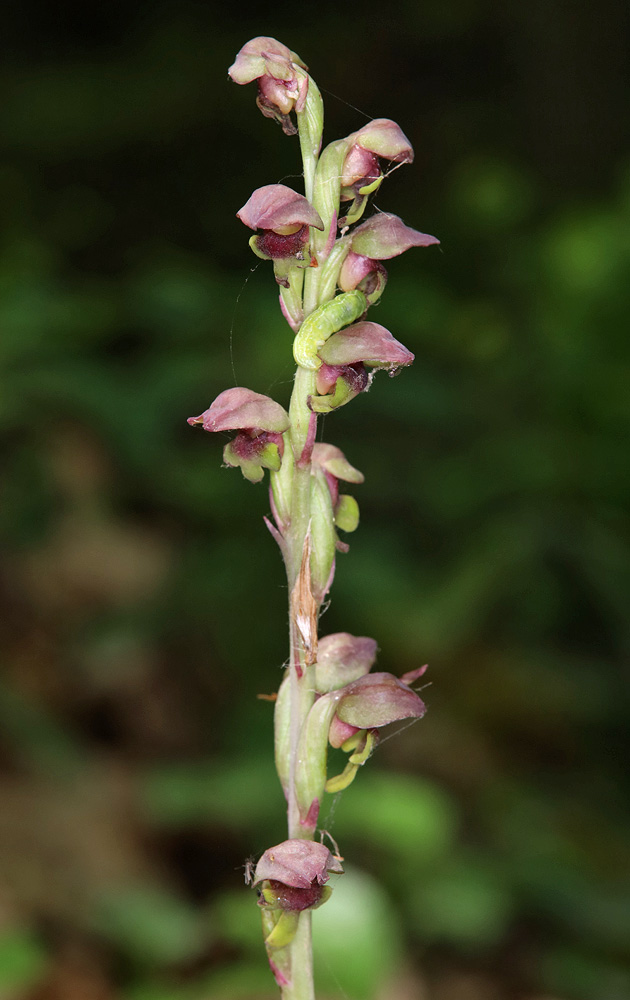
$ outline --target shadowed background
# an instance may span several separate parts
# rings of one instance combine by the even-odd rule
[[[394,381],[378,375],[371,392],[324,421],[324,432],[367,477],[356,494],[363,521],[339,567],[323,631],[347,630],[379,640],[379,668],[400,674],[428,660],[427,717],[383,745],[325,820],[348,862],[330,903],[315,916],[321,1000],[626,1000],[630,995],[627,735],[630,565],[628,554],[630,153],[627,135],[626,14],[609,0],[579,6],[435,0],[339,9],[216,8],[205,3],[42,5],[26,0],[4,10],[0,262],[2,497],[0,737],[0,996],[5,1000],[261,1000],[277,995],[266,966],[255,902],[242,886],[244,860],[284,838],[283,802],[272,765],[272,706],[254,696],[277,689],[286,652],[286,593],[280,558],[262,523],[268,495],[220,466],[222,442],[185,425],[224,388],[239,383],[288,403],[293,371],[288,328],[280,316],[271,268],[253,257],[235,213],[256,186],[281,181],[300,189],[299,145],[254,108],[255,90],[229,84],[226,69],[248,37],[272,34],[301,54],[324,93],[327,142],[355,130],[371,117],[393,117],[412,140],[417,160],[388,178],[375,203],[443,242],[393,261],[377,318],[416,354],[416,364]]]

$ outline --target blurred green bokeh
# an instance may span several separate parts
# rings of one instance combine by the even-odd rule
[[[370,393],[325,420],[324,433],[367,477],[356,492],[363,520],[338,573],[323,629],[373,635],[380,645],[379,668],[400,674],[428,660],[427,718],[382,745],[350,790],[329,804],[325,822],[349,864],[327,907],[315,914],[320,1000],[540,1000],[626,1000],[630,995],[630,869],[628,759],[630,316],[630,149],[626,128],[629,73],[623,45],[629,14],[608,1],[572,6],[448,1],[339,9],[221,10],[203,2],[46,7],[29,0],[7,11],[4,29],[0,261],[3,669],[0,680],[0,990],[3,1000],[229,1000],[273,997],[254,900],[241,884],[245,859],[284,838],[283,803],[272,763],[272,707],[255,695],[277,689],[286,652],[286,593],[280,558],[262,523],[267,491],[220,467],[220,443],[185,425],[224,388],[240,383],[288,402],[294,365],[270,270],[252,256],[235,213],[256,186],[280,180],[300,188],[298,145],[256,112],[253,89],[229,85],[226,72],[238,48],[253,34],[274,34],[302,55],[324,92],[327,140],[357,129],[369,116],[396,118],[416,147],[416,163],[390,176],[376,204],[441,239],[441,250],[417,250],[393,262],[377,318],[417,355],[415,365],[393,382],[379,375]]]

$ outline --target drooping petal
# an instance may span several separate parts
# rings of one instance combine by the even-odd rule
[[[319,466],[326,472],[338,479],[353,483],[364,483],[364,475],[350,464],[341,450],[333,445],[325,443],[317,443],[313,445],[312,462]]]
[[[439,244],[439,240],[431,235],[425,234],[405,225],[399,217],[393,214],[385,213],[378,213],[359,225],[352,233],[351,241],[352,253],[376,260],[390,259],[401,254],[408,249],[415,246],[427,246],[435,244]]]
[[[361,362],[373,367],[384,368],[392,370],[411,364],[415,357],[406,347],[396,340],[388,330],[379,324],[368,321],[363,321],[348,327],[333,335],[319,350],[319,356],[327,365],[334,366],[352,365]]]
[[[192,425],[201,424],[206,431],[213,432],[236,430],[258,430],[281,434],[288,429],[291,420],[282,406],[268,397],[243,387],[236,387],[224,391],[215,399],[209,408],[197,417],[188,418],[188,423]]]
[[[336,714],[341,721],[358,729],[379,728],[393,722],[408,718],[420,718],[425,714],[426,708],[419,696],[409,687],[393,675],[388,673],[376,673],[363,675],[348,685],[337,706]]]
[[[285,230],[308,225],[323,231],[324,225],[318,213],[306,198],[285,185],[279,184],[272,184],[256,189],[243,207],[236,213],[238,218],[252,230],[263,229],[281,233]]]

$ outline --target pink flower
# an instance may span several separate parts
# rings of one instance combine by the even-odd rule
[[[257,864],[252,882],[253,886],[260,886],[259,905],[264,908],[297,911],[316,908],[330,896],[330,890],[325,884],[329,878],[329,873],[343,874],[342,864],[323,844],[301,839],[290,839],[265,851]]]
[[[340,747],[360,731],[378,729],[393,722],[409,718],[420,718],[426,713],[426,707],[418,695],[408,685],[427,668],[422,667],[406,676],[407,684],[390,673],[366,673],[350,683],[343,688],[329,732],[329,741],[333,747]]]
[[[239,52],[234,63],[228,71],[232,80],[241,85],[258,80],[258,94],[256,103],[264,116],[276,119],[281,125],[285,134],[292,135],[298,131],[289,116],[291,110],[301,111],[304,105],[308,88],[308,80],[307,67],[297,55],[276,39],[265,36],[260,36],[248,41]]]
[[[342,169],[341,188],[341,200],[353,202],[345,219],[339,219],[340,225],[349,225],[358,220],[363,213],[368,197],[379,187],[383,177],[379,162],[381,158],[398,163],[409,163],[413,161],[413,149],[408,139],[397,124],[387,119],[375,119],[348,137],[348,148]]]
[[[316,263],[311,257],[308,247],[310,237],[309,226],[323,231],[324,225],[318,213],[306,198],[283,184],[272,184],[256,189],[246,203],[237,213],[237,217],[252,230],[261,230],[260,234],[251,238],[250,245],[256,254],[263,259],[270,259],[276,262],[275,270],[277,282],[288,288],[287,269],[291,266],[312,266]]]
[[[282,433],[289,428],[290,421],[287,413],[279,404],[267,397],[242,387],[236,387],[224,391],[217,397],[208,409],[198,416],[189,418],[187,422],[192,426],[201,425],[205,431],[216,432],[238,430],[236,438],[225,446],[222,457],[227,466],[240,467],[245,478],[252,482],[258,482],[263,478],[265,468],[278,471],[281,466],[284,445]]]
[[[370,673],[365,670],[373,656],[366,646],[357,664],[349,667],[356,677],[341,688],[322,695],[312,711],[319,709],[319,717],[331,720],[328,726],[328,741],[334,748],[342,748],[348,755],[348,762],[343,772],[325,782],[325,790],[334,793],[343,790],[353,781],[359,767],[368,760],[379,741],[380,729],[394,722],[412,718],[421,718],[427,709],[418,694],[409,686],[425,672],[426,665],[397,678],[390,673]],[[339,675],[347,668],[342,664],[336,671]],[[319,754],[326,754],[321,748]]]
[[[392,258],[415,246],[427,246],[440,243],[437,238],[420,232],[405,225],[400,218],[395,215],[386,213],[378,213],[354,229],[351,235],[351,249],[344,261],[339,276],[339,286],[344,292],[358,288],[363,291],[370,305],[378,299],[384,289],[387,278],[387,271],[380,261]]]
[[[323,363],[317,371],[316,380],[317,395],[309,396],[309,405],[314,412],[329,412],[348,402],[370,386],[372,375],[367,372],[366,366],[376,369],[387,369],[392,376],[402,367],[413,363],[414,355],[391,335],[389,331],[381,325],[368,321],[363,321],[347,327],[332,336],[320,347],[318,356]]]

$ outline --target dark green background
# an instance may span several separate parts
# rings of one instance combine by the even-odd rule
[[[300,188],[298,144],[255,110],[253,89],[231,85],[226,69],[248,37],[271,33],[301,54],[324,93],[327,141],[357,129],[370,117],[394,117],[416,147],[416,161],[389,177],[375,203],[443,242],[391,262],[389,285],[375,317],[416,354],[416,364],[394,381],[378,375],[371,392],[325,420],[324,435],[367,475],[356,494],[363,521],[339,567],[323,630],[373,635],[381,648],[379,668],[400,674],[428,660],[427,718],[383,745],[326,820],[349,865],[327,908],[319,912],[321,999],[346,996],[352,1000],[628,1000],[630,923],[627,748],[630,565],[628,499],[630,252],[627,15],[616,3],[402,2],[397,4],[213,6],[205,3],[42,5],[29,1],[3,8],[0,312],[3,561],[0,577],[4,658],[0,692],[0,993],[9,1000],[213,1000],[272,996],[254,902],[241,885],[243,859],[284,838],[283,804],[271,763],[271,707],[254,696],[277,688],[286,651],[286,593],[280,558],[263,525],[267,491],[220,467],[221,444],[184,422],[235,382],[288,402],[293,369],[288,328],[280,316],[270,268],[253,257],[235,213],[256,186],[281,181]]]

